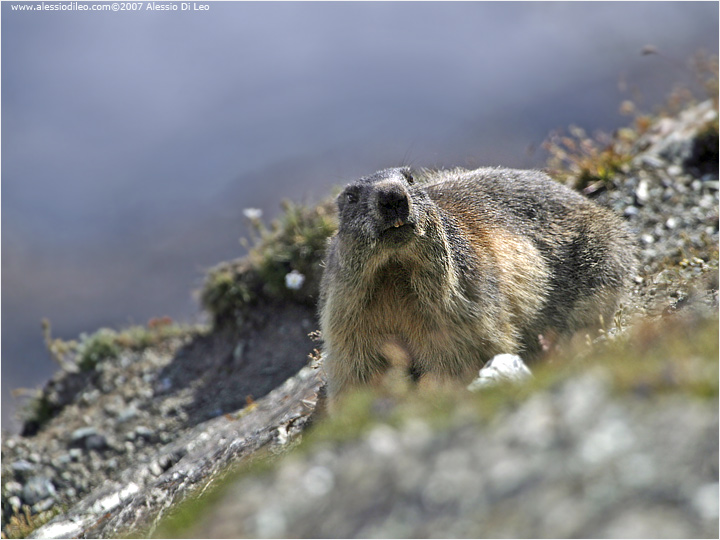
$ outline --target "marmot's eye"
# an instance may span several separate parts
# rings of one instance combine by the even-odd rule
[[[402,173],[404,177],[409,184],[413,184],[414,183],[414,179],[409,169],[404,169],[403,168]]]
[[[347,192],[345,196],[346,200],[347,203],[352,204],[357,203],[358,201],[358,194],[354,192]]]

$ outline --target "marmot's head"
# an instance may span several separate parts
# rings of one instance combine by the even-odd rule
[[[425,234],[427,216],[426,208],[430,201],[425,192],[414,185],[414,180],[409,168],[404,167],[383,170],[355,181],[347,186],[337,198],[339,217],[339,236],[349,242],[359,242],[369,246],[375,246],[391,248],[404,246],[416,238]]]

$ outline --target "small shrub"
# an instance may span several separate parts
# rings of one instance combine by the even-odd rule
[[[46,347],[52,359],[59,364],[61,368],[66,369],[72,363],[77,351],[77,342],[73,341],[65,341],[61,339],[52,337],[52,328],[49,319],[43,318],[41,322],[43,336]]]
[[[31,509],[24,504],[21,510],[15,512],[4,526],[2,538],[26,538],[35,530],[48,522],[53,518],[62,513],[63,509],[57,506],[45,512],[38,514],[32,514]]]
[[[120,350],[115,340],[117,335],[113,330],[106,328],[102,328],[90,336],[81,335],[81,341],[78,347],[78,355],[77,364],[81,371],[91,371],[101,360],[118,358]]]
[[[116,334],[114,340],[115,344],[122,348],[138,351],[158,345],[167,339],[180,336],[193,331],[191,328],[176,324],[169,317],[153,318],[148,322],[147,326],[136,325],[128,328]]]
[[[23,426],[21,435],[25,436],[29,436],[38,432],[40,428],[54,416],[56,412],[56,408],[50,403],[46,394],[40,390],[36,390],[34,394],[23,406],[20,412],[19,417],[22,421]]]
[[[213,322],[216,326],[234,322],[242,311],[256,302],[259,296],[261,288],[260,279],[255,269],[245,260],[222,263],[208,272],[200,297],[201,302],[204,307],[213,317]]]
[[[635,129],[625,128],[617,130],[612,136],[602,132],[597,133],[591,138],[583,129],[576,126],[570,126],[568,135],[561,132],[552,133],[542,146],[549,154],[547,165],[555,177],[578,190],[585,190],[592,184],[597,183],[608,188],[612,184],[613,178],[632,157],[632,148],[645,124],[637,124]]]
[[[718,108],[718,57],[700,51],[685,65],[665,56],[653,46],[643,48],[643,54],[659,56],[685,73],[686,83],[677,86],[654,114],[643,113],[636,104],[642,97],[637,95],[634,102],[626,99],[620,106],[620,113],[634,118],[629,126],[618,129],[612,135],[600,131],[590,137],[582,128],[571,126],[568,134],[560,131],[551,134],[541,147],[548,152],[547,167],[554,176],[574,188],[589,193],[601,187],[611,187],[615,176],[631,159],[637,150],[635,146],[641,136],[650,130],[659,118],[674,116],[697,102],[698,88],[704,95],[700,99],[711,99],[715,107]],[[708,163],[717,162],[718,129],[716,118],[699,137],[699,145],[693,157],[697,162]],[[694,92],[690,87],[695,86]]]
[[[322,272],[321,264],[328,238],[333,234],[337,226],[331,202],[325,202],[313,208],[284,201],[283,206],[284,213],[267,228],[261,221],[257,212],[245,212],[251,221],[250,238],[252,243],[246,258],[221,264],[210,270],[200,295],[202,304],[211,314],[216,325],[236,322],[248,308],[255,305],[261,300],[294,301],[311,305],[316,301]]]
[[[336,225],[327,205],[321,205],[314,208],[309,208],[285,201],[283,205],[284,212],[280,219],[273,224],[272,231],[264,235],[256,246],[250,250],[250,259],[264,285],[265,292],[272,297],[282,299],[305,299],[316,296],[321,272],[320,264],[325,251],[327,240],[335,231]],[[286,276],[294,271],[306,278],[297,292],[286,285]]]

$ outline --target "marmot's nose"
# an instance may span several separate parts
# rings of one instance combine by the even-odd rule
[[[404,190],[400,187],[391,186],[383,189],[378,193],[377,204],[380,215],[387,224],[398,226],[406,223],[409,215],[409,202],[408,197]]]

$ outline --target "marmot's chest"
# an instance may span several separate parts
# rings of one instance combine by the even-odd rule
[[[441,315],[437,310],[437,306],[429,306],[419,295],[412,283],[411,278],[406,271],[399,270],[393,273],[386,273],[378,279],[368,291],[366,308],[361,316],[376,335],[397,335],[410,342],[421,338],[424,332],[435,331],[441,324]]]

